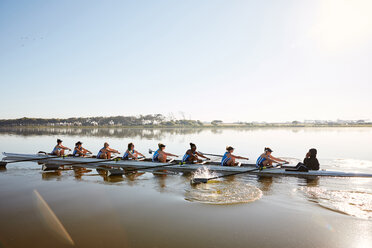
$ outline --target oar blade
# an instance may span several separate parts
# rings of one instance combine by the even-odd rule
[[[196,184],[207,183],[209,179],[207,178],[194,178],[191,180],[191,184]]]

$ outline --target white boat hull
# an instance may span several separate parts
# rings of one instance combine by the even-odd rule
[[[109,170],[125,169],[146,170],[165,170],[179,172],[192,172],[203,166],[214,172],[223,173],[229,173],[242,172],[252,170],[252,166],[250,165],[242,167],[232,167],[215,165],[181,164],[183,165],[176,164],[148,162],[144,161],[123,160],[117,161],[102,161],[101,159],[77,157],[61,157],[57,158],[52,156],[41,154],[27,154],[7,153],[3,153],[4,157],[3,160],[23,160],[40,158],[45,163],[51,164],[70,165],[76,166]],[[372,177],[372,174],[335,171],[328,171],[324,170],[304,172],[294,171],[287,171],[281,168],[272,168],[259,171],[251,171],[250,174],[255,174],[265,176],[290,176],[313,177],[319,176],[334,177]],[[79,165],[79,163],[89,163],[90,164],[83,164]],[[147,168],[149,167],[155,167],[153,168]],[[47,157],[51,158],[45,159]]]

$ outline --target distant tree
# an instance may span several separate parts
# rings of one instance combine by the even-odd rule
[[[223,123],[223,121],[221,120],[214,120],[210,123],[213,125],[218,125]]]

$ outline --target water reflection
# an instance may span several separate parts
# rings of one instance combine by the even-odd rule
[[[161,139],[168,135],[172,136],[181,135],[197,134],[209,132],[215,135],[220,135],[227,131],[241,132],[250,133],[266,131],[283,131],[296,134],[307,133],[341,133],[347,131],[357,132],[361,133],[366,132],[371,132],[371,130],[367,128],[322,128],[310,128],[303,127],[291,128],[285,127],[281,128],[265,127],[238,127],[234,128],[228,127],[224,128],[218,127],[211,127],[197,128],[199,127],[185,128],[122,128],[118,127],[104,128],[97,128],[87,127],[85,128],[71,127],[0,127],[0,134],[24,136],[62,135],[76,136],[81,137],[93,136],[94,137],[108,137],[129,138],[152,139]]]
[[[52,171],[54,172],[49,171],[47,172],[45,172],[41,173],[42,177],[42,180],[47,180],[45,181],[60,179],[61,174],[62,175],[61,171]]]
[[[259,184],[259,189],[264,192],[270,192],[272,190],[273,178],[272,176],[262,176],[258,175],[257,177],[257,181]]]
[[[299,180],[299,186],[316,187],[320,186],[319,185],[319,177],[313,176],[315,177],[305,177],[301,178],[300,176]]]
[[[157,129],[153,128],[149,129],[135,128],[50,128],[46,127],[40,128],[18,128],[12,127],[8,128],[0,127],[0,133],[11,135],[26,136],[35,136],[58,135],[65,135],[83,137],[91,136],[98,137],[107,137],[130,138],[151,139],[155,139],[159,140],[163,138],[167,135],[175,136],[177,135],[198,134],[204,131],[206,131],[209,129],[201,128],[165,128]],[[213,129],[212,133],[221,132]]]

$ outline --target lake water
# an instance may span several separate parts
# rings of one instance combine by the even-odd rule
[[[196,186],[190,185],[190,175],[175,174],[169,175],[138,174],[126,177],[109,178],[94,170],[84,173],[71,170],[44,172],[36,162],[8,164],[7,169],[0,171],[0,247],[145,247],[345,247],[372,248],[372,178],[314,178],[282,177],[261,177],[253,175],[243,175],[227,178]],[[107,140],[111,147],[124,152],[128,142],[134,142],[137,150],[148,156],[148,148],[156,149],[157,143],[161,142],[167,145],[167,152],[183,155],[190,142],[196,143],[201,152],[222,154],[227,144],[235,147],[235,154],[249,157],[253,163],[267,145],[274,150],[273,155],[285,158],[294,163],[303,159],[308,149],[314,147],[318,149],[318,156],[322,169],[372,173],[372,128],[286,128],[216,129],[10,129],[0,129],[0,152],[35,153],[40,150],[50,152],[57,138],[63,139],[64,145],[72,148],[74,143],[79,140],[83,142],[83,146],[96,153]]]

